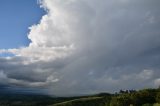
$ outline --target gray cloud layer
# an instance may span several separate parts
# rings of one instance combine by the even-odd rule
[[[160,15],[159,0],[133,0],[135,1],[127,0],[83,0],[42,0],[40,2],[42,7],[46,9],[47,13],[41,20],[39,24],[31,26],[28,38],[32,41],[28,47],[18,49],[0,50],[1,53],[7,52],[15,54],[15,57],[0,58],[0,79],[2,79],[0,82],[3,85],[13,85],[37,88],[46,88],[50,94],[65,95],[93,93],[104,91],[112,92],[121,89],[136,89],[148,87],[155,87],[160,85],[160,63]]]

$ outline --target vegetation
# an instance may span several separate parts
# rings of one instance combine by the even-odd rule
[[[133,90],[120,90],[120,92],[118,93],[113,94],[103,93],[95,95],[86,96],[74,97],[52,97],[44,95],[34,95],[16,94],[1,94],[0,97],[0,106],[160,106],[160,89],[145,89],[137,91]]]
[[[120,90],[120,92],[115,94],[112,94],[94,95],[94,97],[81,98],[68,101],[51,105],[52,106],[160,106],[159,102],[160,104],[160,89],[144,89],[139,91],[131,90]]]

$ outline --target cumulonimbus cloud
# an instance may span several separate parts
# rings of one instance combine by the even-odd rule
[[[137,89],[147,87],[155,87],[160,76],[159,77],[160,49],[159,51],[160,43],[160,18],[159,5],[160,1],[156,0],[155,1],[145,0],[136,0],[132,1],[128,0],[99,0],[101,1],[93,0],[39,0],[40,4],[47,12],[47,14],[43,16],[39,23],[30,27],[30,31],[28,37],[31,41],[28,47],[5,50],[0,50],[1,53],[12,53],[16,56],[8,58],[1,58],[0,62],[6,63],[4,66],[0,64],[0,69],[6,73],[7,77],[16,79],[11,84],[20,83],[25,80],[24,84],[30,87],[37,87],[32,85],[43,85],[47,87],[49,92],[59,95],[93,93],[103,91],[110,91],[112,92],[119,89]],[[133,83],[128,83],[129,79]],[[52,81],[48,80],[52,77]],[[19,84],[21,86],[25,85]]]

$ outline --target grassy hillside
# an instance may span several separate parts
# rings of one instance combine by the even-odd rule
[[[119,93],[113,94],[108,95],[110,94],[104,95],[106,94],[100,95],[96,95],[89,97],[82,97],[78,99],[75,99],[59,103],[51,105],[52,106],[160,106],[159,102],[160,104],[160,89],[144,89],[142,90],[137,91],[133,90],[124,90],[126,91],[121,90]]]
[[[113,94],[103,93],[95,95],[84,96],[76,97],[52,97],[44,95],[37,95],[11,94],[0,94],[0,106],[160,106],[160,89],[145,89],[137,91],[133,90],[121,90],[117,93]]]
[[[84,98],[72,100],[60,103],[59,103],[52,106],[76,106],[74,105],[78,106],[82,106],[83,103],[83,106],[90,106],[88,105],[96,106],[97,104],[100,105],[106,102],[102,102],[103,100],[103,98],[101,97],[91,97],[89,98]]]

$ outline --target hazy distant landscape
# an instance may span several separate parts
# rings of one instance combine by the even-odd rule
[[[103,93],[93,95],[89,95],[72,97],[56,97],[52,96],[42,95],[34,94],[36,95],[30,94],[11,94],[5,93],[1,95],[0,96],[0,106],[160,106],[160,88],[156,89],[145,89],[137,91],[135,90],[121,90],[115,94]]]

